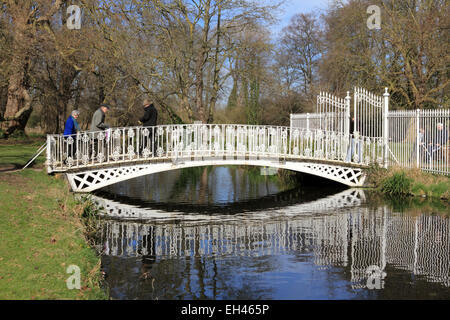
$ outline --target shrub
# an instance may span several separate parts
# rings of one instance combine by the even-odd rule
[[[402,172],[395,172],[392,176],[385,178],[382,182],[381,187],[381,191],[389,195],[394,196],[402,196],[409,195],[411,192],[412,179],[408,178],[403,170]]]

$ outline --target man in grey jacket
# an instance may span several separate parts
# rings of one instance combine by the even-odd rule
[[[109,125],[108,125],[104,123],[105,119],[105,114],[110,110],[110,106],[106,104],[101,104],[99,109],[96,110],[93,115],[90,127],[90,131],[101,131],[109,128]]]
[[[99,108],[94,112],[91,123],[90,128],[90,132],[96,132],[106,130],[110,126],[104,123],[105,118],[105,114],[110,110],[110,106],[106,104],[101,104]],[[97,157],[103,155],[104,157],[104,144],[98,140],[98,134],[96,133],[92,135],[93,141],[93,153],[92,158]]]

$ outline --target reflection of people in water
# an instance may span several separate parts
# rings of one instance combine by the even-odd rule
[[[151,270],[156,260],[154,242],[153,235],[153,231],[152,233],[149,229],[149,233],[143,236],[142,241],[142,249],[140,250],[147,252],[147,254],[142,254],[141,276],[140,278],[145,280],[148,279],[152,278],[151,274]]]
[[[347,209],[338,213],[330,207],[330,198],[318,200],[329,202],[323,208],[331,211],[319,210],[330,214],[321,215],[303,214],[296,216],[287,215],[284,219],[266,217],[261,221],[239,217],[217,223],[207,219],[202,223],[170,220],[163,223],[152,223],[142,224],[132,232],[110,232],[110,245],[132,245],[134,239],[138,244],[138,250],[130,250],[131,256],[127,250],[118,250],[125,259],[117,259],[108,264],[109,268],[122,271],[109,274],[116,294],[123,293],[118,297],[151,299],[230,298],[251,298],[264,296],[268,289],[250,281],[246,282],[245,291],[241,283],[241,270],[243,274],[249,270],[245,263],[241,269],[242,258],[253,263],[250,272],[262,275],[272,268],[277,272],[277,264],[272,263],[278,256],[293,252],[311,257],[308,263],[314,263],[315,267],[311,272],[346,265],[345,274],[352,288],[367,289],[368,271],[374,266],[377,275],[384,275],[386,263],[402,267],[403,272],[417,273],[444,284],[449,284],[449,259],[448,225],[445,220],[432,215],[412,216],[407,214],[399,216],[382,208],[374,212],[372,208],[361,206],[348,199],[351,191],[355,195],[364,192],[358,189],[353,191],[348,190],[340,196],[339,205],[343,206],[343,201],[348,201],[346,207],[357,206],[354,210]],[[419,248],[419,255],[413,265],[404,263],[403,256],[389,255],[390,252],[409,251]],[[438,262],[443,268],[433,268],[436,264],[433,253],[437,249],[443,253]],[[123,286],[123,267],[128,271],[129,285]],[[402,233],[395,232],[404,225],[416,226]],[[387,219],[378,224],[378,217],[385,215]],[[122,222],[108,222],[114,225],[127,224]],[[398,273],[392,272],[393,276],[400,280]],[[118,230],[122,228],[111,227],[107,230]],[[119,264],[120,269],[114,267],[115,262]],[[394,294],[406,294],[397,290]],[[263,281],[274,282],[263,277]],[[369,241],[374,245],[366,246]],[[133,257],[140,256],[139,260]]]
[[[151,270],[156,260],[156,257],[154,256],[142,256],[141,273],[141,274],[140,278],[144,280],[150,279],[154,278],[153,277],[151,273]]]

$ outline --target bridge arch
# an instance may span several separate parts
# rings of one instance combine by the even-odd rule
[[[210,160],[182,160],[166,162],[158,162],[109,166],[87,170],[68,172],[66,174],[71,187],[74,192],[91,192],[104,187],[120,182],[146,175],[173,170],[196,167],[209,166],[241,165],[265,167],[288,170],[298,172],[309,174],[331,180],[352,187],[362,187],[365,181],[365,176],[361,167],[342,164],[340,165],[314,161],[275,161],[264,159],[247,160],[243,159],[212,159]]]

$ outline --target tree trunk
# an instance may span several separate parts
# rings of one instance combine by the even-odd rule
[[[206,1],[204,10],[203,23],[204,21],[202,40],[202,45],[197,57],[195,75],[196,73],[196,109],[198,113],[199,120],[206,124],[208,115],[205,109],[205,105],[203,101],[204,83],[203,77],[205,64],[208,58],[208,52],[209,48],[208,43],[208,37],[210,25],[210,1]]]
[[[203,79],[203,65],[204,57],[203,50],[200,50],[199,54],[198,54],[196,70],[196,80],[195,84],[196,90],[196,110],[200,121],[205,122],[205,116],[203,100],[203,88],[204,84]]]
[[[27,54],[25,57],[19,54],[14,56],[12,61],[13,71],[9,78],[9,82],[7,96],[7,100],[4,117],[1,128],[5,133],[6,136],[8,136],[17,130],[24,131],[28,120],[32,110],[31,99],[26,87],[27,73],[29,58]],[[18,46],[14,46],[18,49]]]
[[[211,123],[214,121],[214,117],[215,105],[216,105],[219,88],[219,74],[220,70],[219,65],[219,58],[220,34],[221,28],[220,30],[221,16],[221,7],[219,4],[218,10],[217,27],[216,46],[214,60],[214,65],[213,86],[213,90],[210,102],[207,123]]]
[[[7,137],[17,130],[24,131],[26,125],[32,110],[31,102],[31,98],[27,90],[28,70],[30,59],[30,52],[33,42],[33,38],[31,34],[31,25],[28,19],[28,14],[32,4],[27,4],[18,5],[13,9],[17,10],[13,20],[14,24],[13,39],[13,57],[11,63],[11,73],[9,77],[7,96],[7,101],[4,115],[2,120],[1,127]]]

